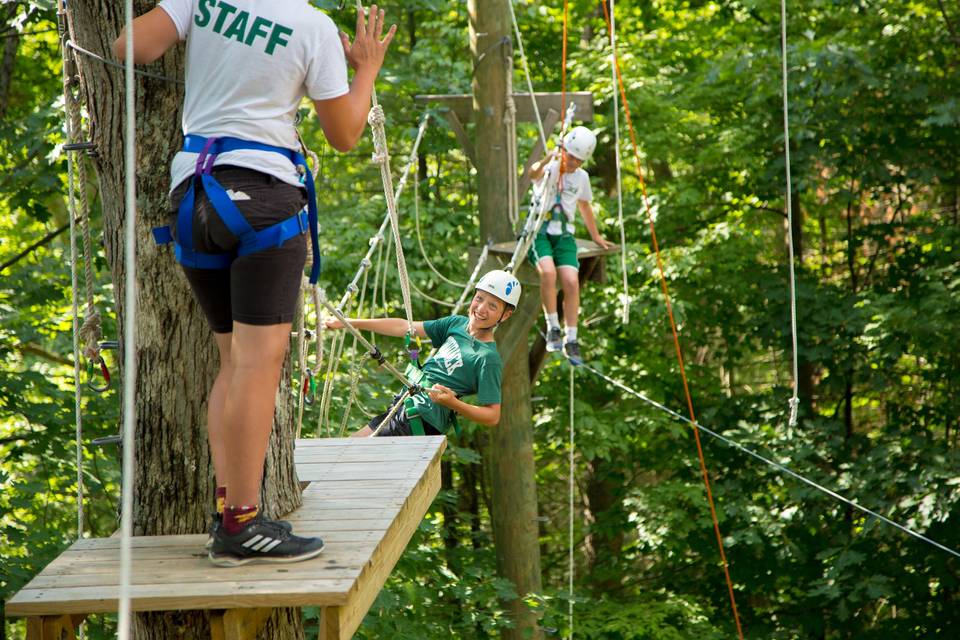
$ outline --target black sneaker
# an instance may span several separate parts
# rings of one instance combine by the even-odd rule
[[[560,328],[550,328],[546,336],[546,348],[547,352],[555,352],[559,351],[563,348],[562,339],[562,334]]]
[[[209,555],[211,561],[215,566],[232,567],[253,563],[293,563],[313,558],[320,554],[324,548],[324,541],[318,537],[298,537],[278,522],[258,517],[253,522],[233,536],[227,534],[221,525],[215,533]]]
[[[208,528],[208,538],[205,544],[205,549],[209,552],[212,546],[214,537],[222,525],[223,517],[221,513],[214,512],[211,516],[211,522]],[[292,525],[290,522],[283,520],[278,520],[274,522],[288,531],[292,531]]]
[[[565,355],[574,366],[583,364],[583,360],[581,356],[579,345],[577,341],[573,340],[574,341],[567,341],[563,346],[563,350]]]

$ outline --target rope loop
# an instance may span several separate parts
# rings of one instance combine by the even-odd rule
[[[373,127],[382,126],[384,125],[386,120],[384,111],[381,106],[378,104],[372,107],[369,112],[367,118],[368,123]]]

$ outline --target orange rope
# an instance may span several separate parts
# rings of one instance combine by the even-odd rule
[[[644,206],[648,217],[652,240],[655,253],[678,361],[686,400],[691,422],[697,424],[691,395],[687,378],[678,334],[654,223],[649,204],[635,132],[632,122],[629,107],[623,82],[619,58],[616,51],[609,10],[606,0],[601,0],[612,47],[618,84],[633,147],[635,163]],[[739,639],[744,638],[727,559],[724,548],[710,482],[698,429],[693,428],[700,467],[706,490],[712,519]]]

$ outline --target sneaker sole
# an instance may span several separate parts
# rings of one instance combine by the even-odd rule
[[[548,343],[546,349],[546,351],[552,353],[562,351],[562,346],[551,347]]]
[[[299,562],[311,559],[321,554],[325,548],[325,544],[317,549],[295,556],[260,556],[240,557],[229,555],[221,555],[217,556],[210,552],[208,556],[212,564],[219,567],[236,567],[251,564],[261,563],[264,564],[282,564]]]

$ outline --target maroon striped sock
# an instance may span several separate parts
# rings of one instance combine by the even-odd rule
[[[256,518],[259,510],[257,505],[241,505],[237,506],[231,505],[225,507],[223,518],[223,527],[225,532],[229,535],[235,535],[241,531]]]

